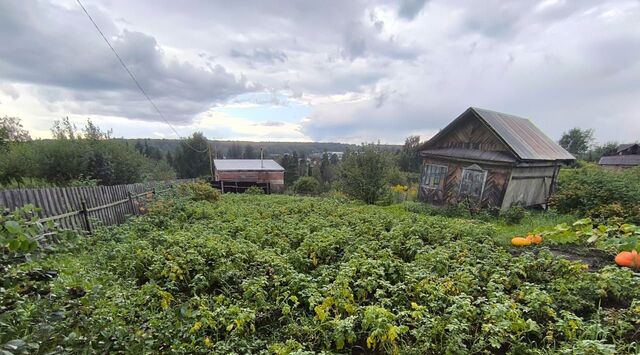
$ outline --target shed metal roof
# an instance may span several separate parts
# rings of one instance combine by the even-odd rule
[[[612,156],[602,156],[599,162],[599,165],[610,165],[633,166],[640,166],[640,155],[616,155]]]
[[[456,127],[456,123],[461,120],[468,119],[471,114],[485,124],[510,150],[513,154],[521,160],[530,161],[542,160],[543,161],[553,161],[557,160],[568,161],[575,160],[575,157],[547,136],[536,126],[528,119],[512,115],[475,107],[471,107],[462,114],[432,138],[423,146],[425,149],[429,147],[448,132]]]
[[[623,151],[628,149],[636,145],[638,145],[638,143],[632,143],[628,144],[623,144],[619,145],[618,150],[617,148],[617,153],[623,152]]]
[[[214,159],[214,165],[217,171],[284,171],[285,169],[272,159],[263,159],[265,160],[257,159]]]
[[[424,155],[429,155],[439,157],[452,157],[464,159],[480,160],[493,162],[512,163],[516,162],[515,158],[507,153],[495,151],[484,151],[471,149],[457,148],[440,148],[436,149],[427,149],[420,152]]]
[[[480,108],[472,107],[472,109],[514,152],[521,160],[575,160],[575,157],[547,136],[536,126],[528,119],[512,115]]]

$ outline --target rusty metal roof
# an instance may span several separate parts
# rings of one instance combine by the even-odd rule
[[[616,155],[612,156],[602,156],[598,164],[601,165],[610,165],[633,166],[640,166],[640,155]]]
[[[432,149],[422,150],[421,153],[423,155],[439,157],[452,157],[464,159],[478,160],[490,162],[515,163],[516,159],[510,155],[504,152],[494,151],[484,151],[472,149],[456,148],[440,148],[436,149]]]
[[[624,151],[637,145],[639,144],[637,143],[631,143],[629,144],[623,144],[619,145],[618,150],[617,148],[617,153],[620,153]]]
[[[261,159],[214,159],[214,165],[216,170],[221,171],[284,171],[285,169],[272,159],[265,159],[261,161]]]
[[[522,160],[575,160],[575,157],[547,136],[536,126],[528,119],[512,115],[475,107],[471,107],[469,110],[473,111],[481,120],[485,122],[508,147]]]

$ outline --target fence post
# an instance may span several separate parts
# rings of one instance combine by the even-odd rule
[[[92,233],[92,229],[88,213],[89,213],[85,199],[83,198],[81,201],[81,209],[82,207],[81,213],[83,216],[84,221],[86,230],[90,236]]]
[[[128,191],[128,197],[132,210],[133,215],[137,215],[138,214],[134,203],[132,195],[130,191]]]

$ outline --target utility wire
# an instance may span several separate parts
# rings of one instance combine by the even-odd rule
[[[114,48],[108,39],[104,34],[92,17],[83,5],[80,0],[76,0],[78,4],[82,9],[106,43],[110,49],[114,54],[124,69],[128,74],[146,99],[147,99],[158,114],[180,139],[183,139],[178,132],[165,117],[163,114],[140,84],[134,75],[129,69],[123,60]],[[196,149],[188,143],[188,139],[184,139],[184,144],[191,149],[199,153],[203,153],[208,152],[210,148],[204,150],[200,150]]]

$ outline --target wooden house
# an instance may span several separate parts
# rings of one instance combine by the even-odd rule
[[[421,200],[436,205],[456,203],[464,199],[468,199],[482,206],[491,206],[505,209],[516,203],[520,203],[524,206],[546,205],[553,188],[560,166],[575,160],[573,156],[544,134],[528,119],[484,109],[471,107],[420,147],[423,161],[420,183],[419,196]]]
[[[272,159],[214,159],[214,185],[222,190],[222,192],[243,192],[248,188],[252,186],[257,186],[263,188],[267,193],[274,192],[278,192],[284,190],[284,168]]]
[[[619,170],[631,168],[635,167],[640,166],[640,144],[636,143],[630,144],[624,144],[619,146],[617,151],[615,155],[601,157],[598,164],[603,167],[607,169],[615,170]]]

